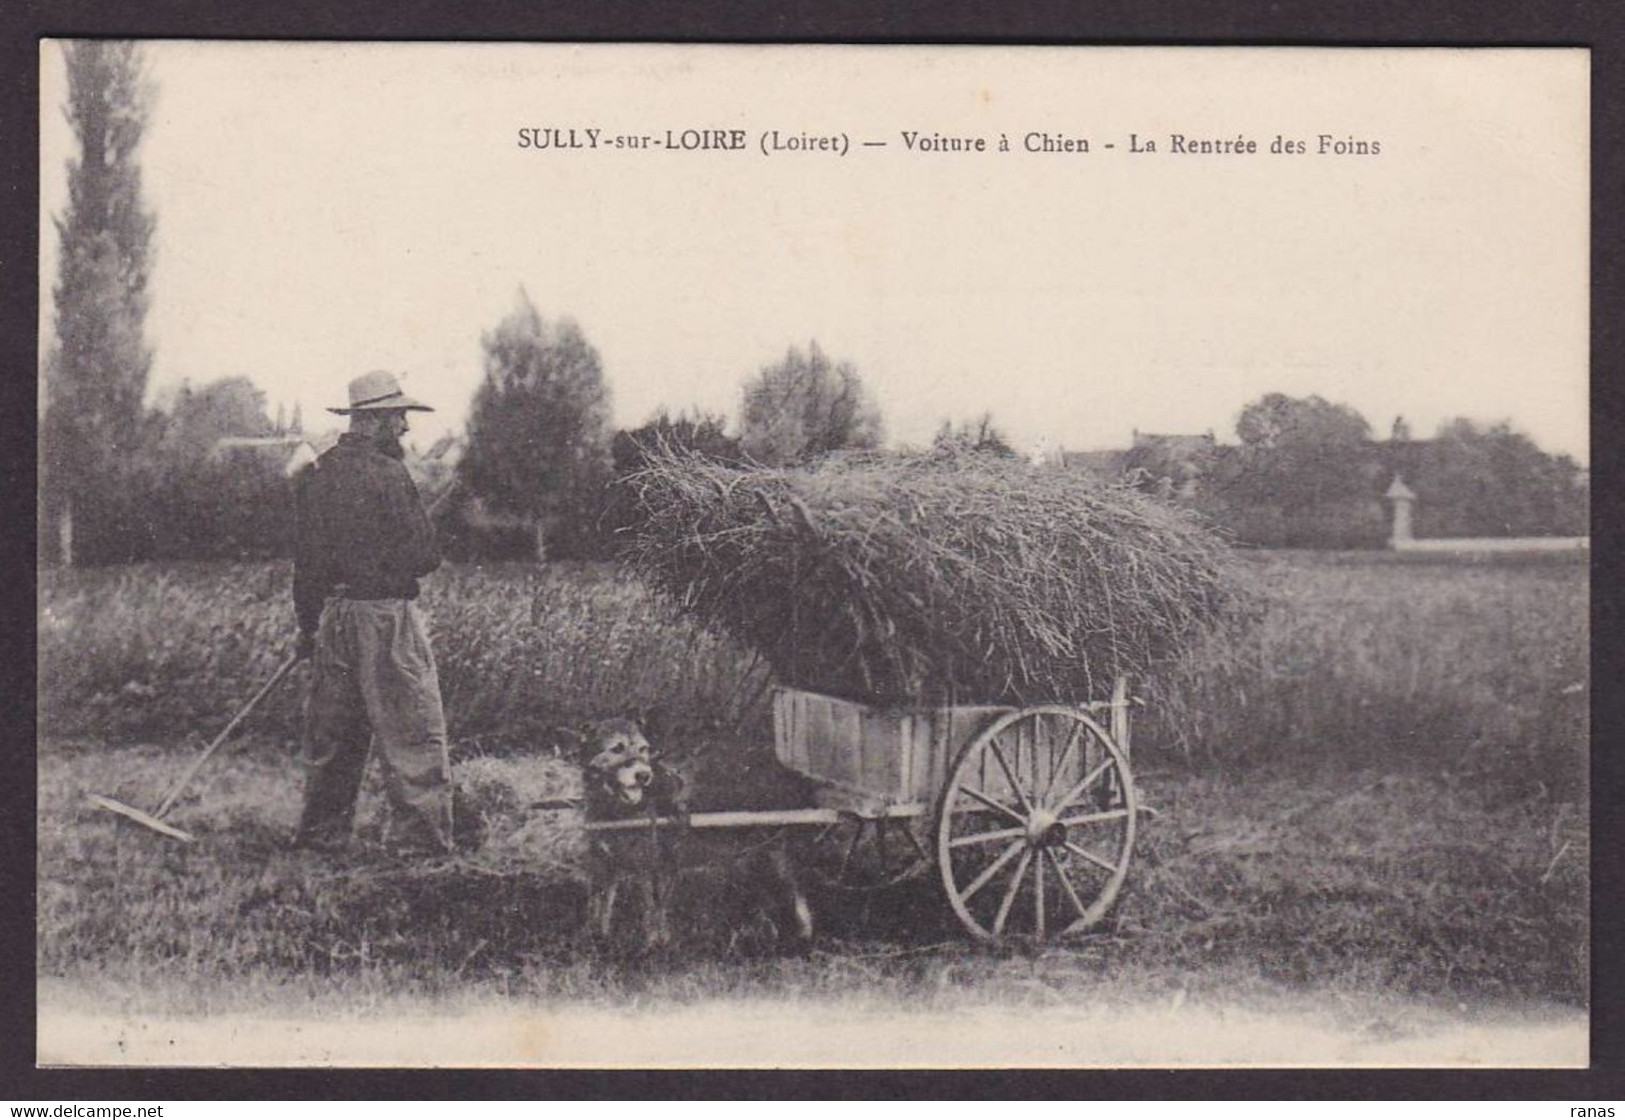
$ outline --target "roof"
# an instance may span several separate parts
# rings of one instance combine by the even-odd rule
[[[458,435],[449,433],[442,436],[417,458],[426,461],[435,461],[451,466],[459,462],[466,450],[466,441]]]
[[[1060,457],[1062,465],[1067,469],[1080,470],[1101,476],[1114,477],[1121,474],[1127,451],[1119,449],[1083,451],[1062,451]]]
[[[1147,447],[1156,447],[1165,451],[1188,454],[1210,452],[1217,446],[1213,431],[1192,434],[1184,433],[1157,433],[1141,432],[1136,429],[1133,433],[1133,444],[1134,448]]]
[[[240,453],[260,456],[279,463],[283,474],[289,478],[317,458],[337,442],[338,433],[331,431],[312,436],[292,435],[254,437],[230,436],[218,439],[209,453],[216,457]]]
[[[257,437],[235,436],[226,436],[218,439],[213,447],[216,452],[240,449],[258,449],[262,448],[281,449],[291,449],[306,441],[303,436],[263,436]]]

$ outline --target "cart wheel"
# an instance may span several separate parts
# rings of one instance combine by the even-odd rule
[[[928,835],[922,825],[925,815],[910,817],[865,816],[843,812],[839,821],[822,827],[809,841],[805,863],[808,873],[824,887],[844,891],[878,890],[918,877],[930,866]]]
[[[1101,725],[1079,710],[1059,706],[1026,709],[1001,716],[963,749],[944,788],[938,814],[938,860],[948,901],[967,930],[985,941],[1017,934],[1051,939],[1081,932],[1099,921],[1116,897],[1128,869],[1135,834],[1137,799],[1126,756]]]

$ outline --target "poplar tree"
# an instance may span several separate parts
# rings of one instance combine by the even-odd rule
[[[77,142],[77,152],[68,162],[68,203],[65,213],[54,219],[60,246],[58,279],[54,289],[54,335],[46,356],[46,407],[41,444],[42,507],[56,520],[63,562],[117,558],[128,543],[129,527],[120,525],[119,479],[143,441],[143,402],[152,359],[144,335],[154,218],[143,203],[137,154],[153,98],[139,45],[128,41],[73,41],[65,45],[68,94],[63,110]]]

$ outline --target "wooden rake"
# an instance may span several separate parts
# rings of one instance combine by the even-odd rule
[[[300,658],[297,653],[289,656],[269,679],[242,708],[171,787],[154,810],[149,813],[116,799],[97,794],[87,795],[93,806],[116,813],[162,834],[187,842],[196,839],[191,834],[168,823],[163,819],[200,770],[237,727],[292,670]],[[455,477],[426,505],[425,514],[431,518],[451,495],[460,488],[460,482]]]
[[[293,669],[299,659],[297,653],[289,656],[196,759],[169,789],[155,808],[149,813],[123,802],[98,794],[87,795],[93,806],[113,812],[162,834],[187,842],[194,841],[193,835],[168,823],[164,819],[201,769],[240,724]]]

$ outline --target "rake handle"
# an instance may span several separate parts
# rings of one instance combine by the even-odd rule
[[[438,510],[461,485],[459,481],[454,477],[432,500],[427,503],[425,510],[425,515],[432,519]]]
[[[152,815],[163,819],[181,793],[190,783],[202,767],[239,725],[260,703],[292,670],[299,660],[298,653],[293,653],[285,660],[272,676],[236,714],[224,728],[171,787]]]

